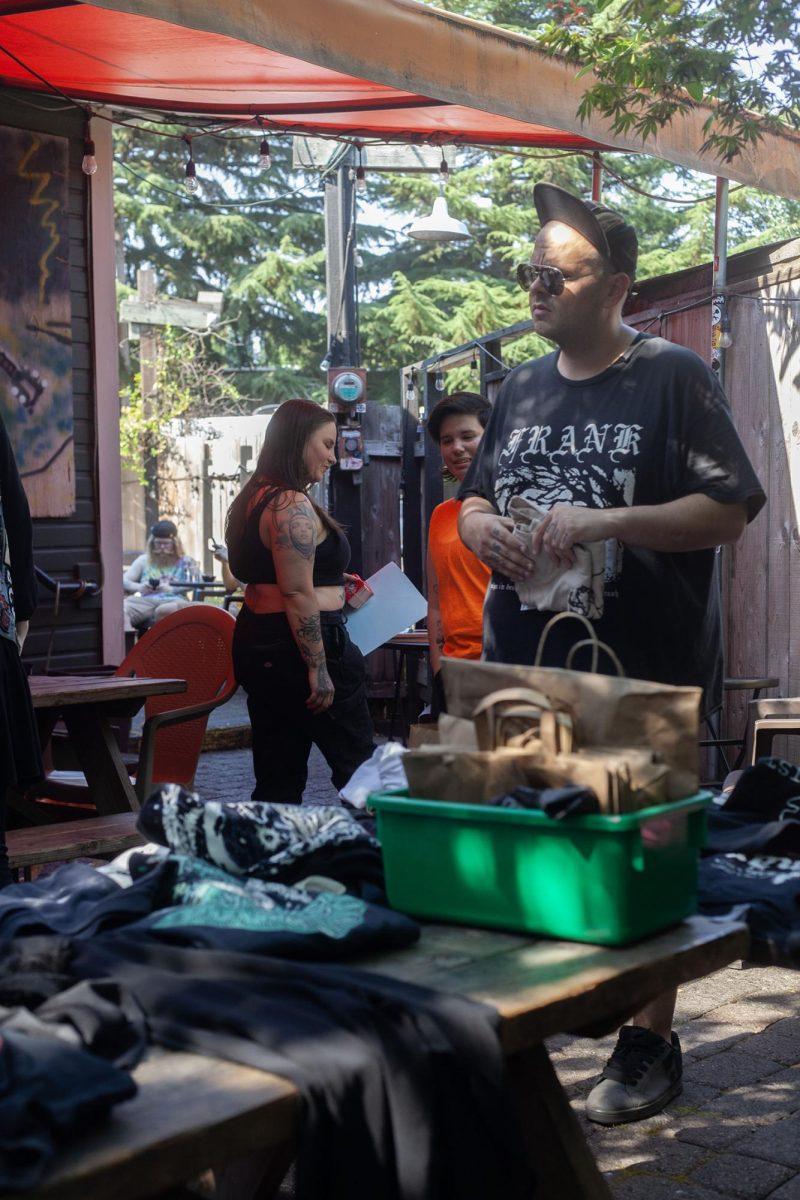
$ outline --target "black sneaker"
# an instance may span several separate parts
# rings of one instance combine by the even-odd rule
[[[682,1092],[682,1059],[680,1043],[676,1033],[671,1033],[671,1045],[658,1035],[647,1029],[635,1026],[625,1026],[620,1031],[617,1044],[598,1082],[587,1097],[585,1110],[588,1120],[605,1125],[639,1121],[657,1113]]]

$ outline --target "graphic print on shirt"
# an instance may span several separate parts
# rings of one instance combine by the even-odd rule
[[[518,496],[546,511],[558,503],[593,508],[632,506],[636,477],[635,460],[639,453],[643,425],[589,421],[559,427],[549,424],[532,425],[511,430],[498,456],[495,481],[495,501],[500,514],[506,515],[511,497]],[[622,568],[623,549],[620,543],[609,539],[606,544],[605,573],[605,597],[614,598],[618,595],[617,584]]]

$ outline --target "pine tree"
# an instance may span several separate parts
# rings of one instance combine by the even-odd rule
[[[224,291],[223,323],[208,341],[210,362],[228,369],[234,388],[252,407],[298,394],[323,400],[326,380],[319,366],[326,349],[323,186],[320,175],[293,170],[291,138],[269,138],[273,164],[267,174],[258,165],[259,133],[254,128],[192,139],[200,190],[191,198],[182,189],[187,151],[178,127],[165,127],[177,137],[170,139],[121,126],[115,132],[117,216],[128,287],[134,287],[137,266],[153,266],[163,292],[193,298],[199,288]],[[362,361],[370,370],[370,398],[398,402],[399,368],[527,317],[526,299],[515,283],[515,264],[528,258],[537,226],[531,191],[538,180],[548,180],[587,196],[591,190],[591,163],[588,155],[547,150],[492,151],[459,147],[459,164],[445,187],[451,213],[465,221],[472,235],[469,242],[443,245],[418,243],[392,227],[430,209],[441,185],[437,175],[367,173],[367,192],[358,205],[359,290]],[[668,203],[678,196],[710,196],[713,181],[644,155],[608,154],[603,200],[623,210],[640,232],[640,278],[691,266],[712,257],[713,199],[690,206]],[[800,205],[746,189],[731,189],[730,250],[789,236],[800,228]],[[552,6],[525,0],[446,0],[449,9],[534,35],[542,29]],[[543,351],[546,345],[531,335],[507,346],[509,363]],[[386,212],[396,221],[366,223],[364,217]],[[452,381],[469,386],[469,369]]]

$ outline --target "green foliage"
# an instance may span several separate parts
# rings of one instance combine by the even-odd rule
[[[172,445],[169,427],[172,422],[188,418],[194,419],[236,409],[240,399],[236,389],[220,368],[212,365],[205,355],[204,336],[180,332],[167,326],[155,340],[155,350],[153,363],[144,362],[141,369],[134,371],[129,383],[121,392],[120,441],[122,461],[145,483],[145,462],[168,452]],[[143,374],[152,376],[152,383],[143,382]],[[186,433],[191,431],[191,421],[186,421]]]
[[[588,118],[595,110],[611,119],[614,131],[653,138],[661,127],[681,111],[702,103],[706,106],[704,151],[711,150],[723,161],[731,161],[759,140],[761,133],[783,122],[800,129],[800,64],[797,57],[800,12],[794,0],[727,0],[719,6],[698,0],[550,0],[550,19],[537,35],[542,45],[596,76],[581,100],[580,115]]]
[[[324,228],[319,178],[296,176],[291,172],[291,144],[289,140],[272,145],[273,167],[267,174],[257,164],[258,139],[252,135],[196,136],[192,146],[201,190],[192,198],[182,192],[187,149],[181,141],[120,126],[115,128],[115,186],[118,236],[124,248],[123,283],[135,289],[137,268],[149,266],[155,269],[159,293],[194,300],[198,290],[221,290],[225,295],[221,326],[208,341],[206,352],[210,363],[236,372],[237,389],[255,405],[284,398],[287,373],[294,379],[290,394],[321,397],[323,381],[317,366],[324,352]],[[269,367],[262,373],[253,373],[252,367]]]
[[[201,191],[192,199],[182,192],[186,147],[180,142],[119,126],[115,131],[118,234],[125,253],[120,289],[135,289],[137,267],[152,266],[162,293],[192,299],[200,289],[224,292],[222,322],[202,344],[203,368],[228,382],[238,398],[219,402],[248,410],[298,394],[321,401],[325,394],[326,315],[323,184],[319,174],[292,170],[290,138],[270,138],[273,165],[266,175],[257,165],[259,135],[254,131],[195,136],[193,145]],[[369,397],[397,403],[400,368],[527,317],[526,299],[515,283],[514,266],[528,257],[538,224],[531,199],[534,183],[545,179],[587,196],[592,182],[588,156],[547,151],[491,152],[463,147],[446,191],[450,211],[469,225],[470,242],[446,245],[416,243],[397,227],[430,210],[440,185],[433,175],[367,173],[367,193],[358,197],[359,300],[362,361],[370,370]],[[720,10],[697,0],[587,0],[573,6],[559,0],[443,0],[448,9],[545,39],[551,48],[598,67],[598,90],[589,89],[587,105],[609,106],[630,129],[669,119],[670,108],[711,98],[741,101],[789,120],[796,109],[796,59],[779,57],[781,40],[797,32],[786,1],[731,0]],[[606,175],[603,201],[624,211],[640,233],[640,278],[689,267],[711,259],[713,233],[713,201],[685,207],[668,203],[674,196],[708,196],[711,180],[642,155],[608,154],[607,165],[646,196]],[[800,205],[748,189],[731,189],[730,250],[798,234]],[[740,86],[743,46],[764,42],[766,58],[743,91]],[[548,348],[533,335],[505,347],[504,358],[514,363]],[[467,365],[448,376],[448,386],[475,386]],[[751,129],[734,117],[727,136]],[[759,104],[754,87],[771,89]]]

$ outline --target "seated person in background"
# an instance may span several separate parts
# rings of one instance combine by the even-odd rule
[[[482,616],[484,600],[491,572],[460,539],[457,527],[461,501],[451,498],[434,508],[429,527],[427,568],[428,588],[428,616],[427,623],[433,684],[431,712],[434,717],[446,708],[440,673],[442,655],[474,659],[480,658],[482,649]],[[481,440],[491,409],[489,403],[477,393],[456,392],[439,400],[432,410],[427,425],[428,433],[439,447],[442,456],[444,473],[462,482]]]
[[[229,566],[227,546],[214,542],[213,545],[213,557],[221,564],[221,573],[223,585],[227,593],[230,594],[242,590],[242,584],[232,573]]]
[[[184,553],[176,525],[172,521],[161,519],[152,526],[147,542],[145,553],[136,558],[123,575],[123,587],[127,594],[124,601],[125,631],[143,628],[187,606],[190,602],[183,591],[175,588],[175,584],[200,583],[202,578],[198,564]]]

